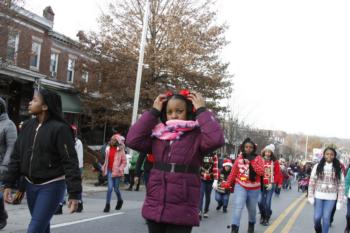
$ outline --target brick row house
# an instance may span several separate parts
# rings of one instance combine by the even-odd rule
[[[97,62],[80,49],[80,45],[78,41],[73,40],[53,30],[54,18],[54,13],[51,7],[46,7],[43,11],[43,16],[37,15],[23,8],[16,6],[9,8],[0,7],[0,96],[6,99],[9,105],[9,113],[10,117],[16,124],[28,118],[27,107],[35,89],[41,86],[54,91],[58,93],[62,99],[63,111],[67,120],[71,123],[78,123],[82,108],[78,89],[88,85],[98,85],[98,80],[97,75],[91,70],[92,64]]]

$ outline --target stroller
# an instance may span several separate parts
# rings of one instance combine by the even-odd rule
[[[302,192],[308,191],[308,187],[310,178],[311,177],[307,175],[303,175],[299,178],[298,183],[298,193],[301,189]]]

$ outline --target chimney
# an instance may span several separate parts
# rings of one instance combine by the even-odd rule
[[[81,42],[86,42],[87,41],[86,36],[86,35],[83,30],[79,30],[76,36],[78,37],[80,43]]]
[[[43,17],[47,19],[52,22],[54,22],[54,15],[55,15],[51,7],[52,6],[47,6],[43,11]]]

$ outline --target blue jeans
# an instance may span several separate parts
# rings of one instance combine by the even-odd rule
[[[112,173],[109,169],[107,173],[108,183],[108,187],[106,201],[107,204],[110,204],[112,192],[114,188],[114,190],[116,194],[118,201],[122,201],[122,199],[121,194],[119,189],[119,185],[121,178],[122,177],[112,177]]]
[[[249,223],[251,223],[255,224],[256,220],[256,208],[260,192],[260,189],[254,190],[247,190],[237,183],[235,186],[235,188],[233,196],[233,215],[232,224],[238,226],[240,225],[240,220],[242,211],[245,205],[246,205],[248,212],[248,219]]]
[[[336,200],[324,200],[315,198],[314,209],[314,222],[315,228],[320,228],[322,227],[322,233],[328,233],[329,231],[331,214],[334,206],[336,202]],[[322,226],[321,224],[321,218],[322,220]]]
[[[228,206],[230,193],[221,193],[216,191],[215,194],[215,199],[218,203],[218,204],[223,206],[224,208]]]
[[[64,179],[59,181],[54,182],[44,185],[38,185],[32,184],[26,181],[26,188],[27,202],[31,216],[31,220],[28,228],[27,233],[50,233],[50,221],[52,217],[56,211],[59,204],[64,194],[65,187],[65,183]]]
[[[211,196],[213,181],[214,180],[208,181],[201,180],[200,197],[200,203],[199,207],[201,212],[203,211],[203,200],[205,195],[205,203],[204,212],[208,212],[209,210],[209,208]]]
[[[275,185],[274,184],[270,190],[262,190],[259,197],[258,204],[259,209],[262,216],[269,218],[272,214],[271,204],[272,200],[272,197],[275,189]]]

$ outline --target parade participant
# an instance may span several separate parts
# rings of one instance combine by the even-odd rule
[[[323,157],[320,162],[313,167],[311,174],[308,192],[308,200],[314,207],[314,226],[316,233],[329,233],[331,212],[337,200],[336,208],[339,210],[341,207],[344,194],[344,178],[339,160],[336,157],[337,153],[333,147],[327,147],[323,153]]]
[[[29,113],[35,117],[27,121],[23,126],[20,134],[16,142],[9,166],[8,173],[4,179],[5,187],[4,200],[11,202],[11,188],[20,175],[24,175],[26,182],[27,203],[32,217],[28,228],[27,233],[50,233],[50,221],[57,208],[64,193],[66,182],[69,195],[68,206],[71,213],[75,212],[78,206],[78,202],[79,196],[82,190],[81,182],[81,178],[78,166],[78,160],[74,145],[74,136],[72,130],[63,118],[61,99],[59,95],[46,89],[41,88],[35,92],[33,98],[29,104]]]
[[[263,149],[261,154],[264,160],[264,171],[263,184],[261,188],[261,194],[258,203],[259,208],[261,216],[260,224],[267,226],[269,225],[269,220],[272,214],[271,204],[274,191],[276,187],[282,187],[282,179],[283,179],[279,163],[274,155],[275,146],[272,143]]]
[[[243,142],[241,146],[241,153],[235,161],[227,182],[223,187],[229,187],[235,183],[235,190],[233,196],[233,216],[231,228],[231,233],[238,233],[239,231],[240,221],[244,205],[247,205],[248,213],[248,233],[253,233],[254,231],[256,220],[256,208],[260,192],[261,184],[261,178],[264,174],[264,164],[263,160],[261,156],[256,154],[257,145],[249,138],[246,138]]]
[[[138,178],[137,180],[135,179],[136,175],[136,166],[138,158],[140,153],[136,151],[132,151],[132,156],[130,160],[130,167],[129,171],[130,179],[130,185],[127,190],[132,192],[134,184],[136,184],[136,186],[135,191],[139,191],[140,184],[140,180]],[[137,182],[134,181],[136,180]]]
[[[80,173],[82,178],[83,178],[84,159],[84,154],[83,145],[81,141],[78,137],[78,129],[75,125],[71,125],[72,128],[74,133],[75,141],[75,149],[77,153],[79,164]],[[81,193],[78,204],[77,212],[79,213],[82,212],[83,208],[82,193]]]
[[[202,95],[196,92],[190,92],[187,90],[182,90],[178,95],[171,92],[159,95],[155,100],[152,109],[144,113],[141,117],[130,129],[127,138],[127,145],[135,150],[153,154],[155,162],[148,181],[146,197],[142,210],[143,217],[147,220],[149,233],[173,233],[178,232],[187,233],[192,231],[192,226],[199,226],[199,218],[198,214],[200,191],[200,167],[202,163],[203,155],[210,153],[224,144],[224,136],[219,124],[212,113],[205,108],[205,103]]]
[[[222,168],[219,172],[218,177],[217,187],[214,186],[215,192],[215,198],[218,203],[218,205],[215,210],[220,210],[222,207],[224,213],[227,213],[227,208],[228,206],[230,193],[233,191],[233,188],[231,187],[226,188],[221,186],[221,184],[227,182],[228,177],[231,171],[232,165],[232,161],[229,159],[225,159],[222,164]]]
[[[150,172],[153,167],[154,163],[154,158],[153,154],[149,153],[149,154],[142,152],[140,152],[138,159],[136,163],[135,172],[136,174],[134,179],[134,183],[140,183],[140,178],[142,174],[143,176],[143,180],[146,188],[147,190],[147,185],[149,177]]]
[[[7,106],[5,100],[0,97],[0,185],[2,185],[2,181],[8,169],[8,165],[14,146],[17,136],[17,132],[15,124],[9,119],[7,112]],[[0,229],[3,229],[7,224],[7,220],[8,216],[6,210],[5,210],[3,194],[4,193],[0,192]]]
[[[350,168],[349,170],[350,165],[349,165],[346,176],[345,181],[345,196],[347,199],[347,205],[346,222],[346,227],[344,231],[344,233],[350,233]]]
[[[123,172],[126,165],[126,158],[125,151],[124,138],[119,134],[114,134],[111,138],[109,145],[106,147],[105,156],[105,161],[102,167],[102,172],[104,176],[107,176],[108,180],[108,187],[106,199],[106,203],[105,207],[103,211],[105,213],[110,211],[110,205],[112,192],[114,188],[117,198],[117,202],[115,210],[121,210],[123,203],[123,201],[119,187],[121,179],[123,176]]]
[[[75,125],[71,125],[71,127],[74,133],[75,143],[75,149],[77,153],[78,158],[79,166],[81,176],[82,178],[83,166],[83,146],[81,141],[77,136],[77,128]],[[59,215],[63,214],[63,206],[65,203],[65,193],[62,198],[61,202],[60,202],[58,207],[55,213],[55,215]],[[82,197],[82,193],[79,197],[78,207],[76,211],[78,213],[82,212],[83,208]]]
[[[202,213],[204,218],[208,218],[209,207],[210,203],[212,188],[217,188],[218,176],[218,159],[216,155],[207,155],[203,157],[203,163],[200,170],[201,178],[200,199],[199,210],[199,214],[201,220],[202,217]],[[204,198],[205,196],[205,200],[204,213],[203,210],[203,204]]]
[[[336,210],[336,206],[337,200],[333,208],[331,215],[330,221],[330,225],[332,225],[332,223],[333,223]],[[346,174],[346,169],[344,164],[340,161],[340,165],[342,170],[342,172],[345,178]]]

